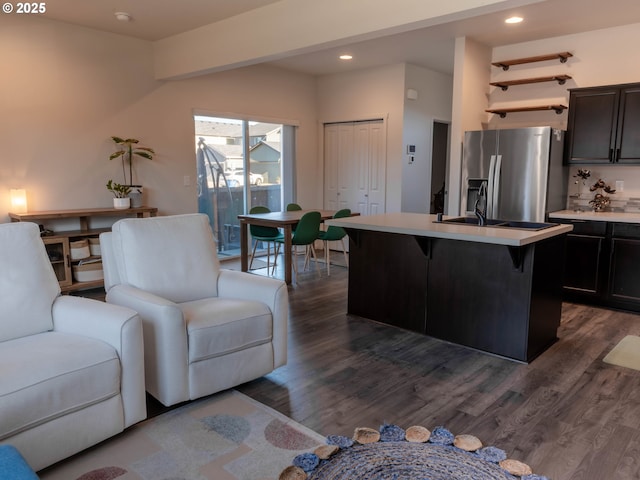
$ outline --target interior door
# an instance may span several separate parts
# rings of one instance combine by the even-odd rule
[[[338,210],[338,190],[339,184],[338,175],[339,153],[338,130],[338,124],[325,125],[324,133],[324,208],[330,210]]]
[[[324,208],[334,210],[348,208],[363,215],[381,213],[385,212],[386,178],[386,132],[383,119],[369,121],[326,124],[324,128],[324,165],[325,175]]]
[[[369,122],[369,145],[368,149],[369,153],[368,166],[368,196],[367,213],[371,215],[385,213],[386,187],[386,130],[383,120]]]

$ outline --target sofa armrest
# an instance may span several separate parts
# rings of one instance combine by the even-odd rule
[[[273,313],[273,320],[274,369],[286,363],[287,353],[289,307],[288,290],[286,283],[278,279],[265,277],[243,272],[221,269],[218,279],[218,296],[223,297],[259,301],[267,305]]]
[[[143,326],[146,390],[165,405],[172,405],[189,399],[188,352],[187,330],[182,311],[177,304],[161,297],[128,285],[119,284],[112,287],[108,292],[106,298],[107,302],[131,308],[139,313]]]
[[[124,428],[146,418],[146,402],[144,384],[143,338],[141,321],[137,313],[130,309],[85,298],[70,296],[60,296],[54,301],[52,311],[54,331],[80,335],[104,341],[112,346],[117,352],[120,359],[122,375],[121,384],[121,392],[124,410]]]

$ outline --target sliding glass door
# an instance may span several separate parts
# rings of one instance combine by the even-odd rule
[[[237,119],[203,116],[195,116],[198,177],[198,211],[209,216],[220,256],[237,256],[240,252],[240,230],[237,215],[248,212],[255,205],[267,206],[271,211],[281,211],[284,198],[289,198],[292,193],[283,191],[283,163],[293,161],[291,153],[283,154],[283,144],[292,143],[293,128],[279,124]],[[292,148],[284,148],[286,152],[293,152]],[[290,180],[287,185],[294,185]]]

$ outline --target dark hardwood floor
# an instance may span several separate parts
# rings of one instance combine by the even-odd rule
[[[337,434],[351,436],[355,427],[365,426],[376,428],[385,422],[402,426],[421,425],[431,428],[442,424],[455,434],[467,433],[475,435],[486,444],[504,449],[510,457],[528,463],[536,473],[554,480],[615,480],[640,479],[640,371],[603,364],[602,359],[626,334],[640,335],[640,315],[565,303],[558,342],[529,365],[517,363],[346,314],[347,269],[333,266],[329,278],[324,269],[310,270],[301,274],[289,291],[291,308],[288,364],[265,377],[238,387],[240,391],[324,435]]]

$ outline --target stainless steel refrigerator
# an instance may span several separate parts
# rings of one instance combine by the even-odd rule
[[[461,178],[461,213],[467,215],[473,215],[474,207],[481,186],[484,182],[487,192],[486,205],[487,218],[539,222],[547,221],[547,213],[565,208],[568,183],[568,169],[563,163],[564,132],[550,127],[530,127],[514,129],[471,131],[465,132]]]

